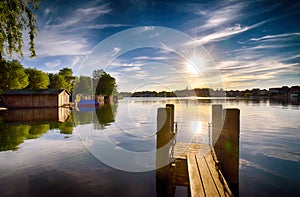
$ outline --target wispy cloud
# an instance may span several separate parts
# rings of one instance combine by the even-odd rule
[[[62,34],[59,32],[55,32],[57,31],[50,32],[43,30],[41,31],[40,31],[38,36],[36,40],[36,44],[37,52],[38,56],[53,56],[74,55],[86,55],[89,51],[91,48],[85,39],[84,39],[80,36],[73,35],[73,36]]]
[[[94,2],[89,2],[82,7],[69,11],[63,17],[57,18],[59,17],[53,18],[55,16],[51,15],[51,11],[49,7],[45,9],[44,14],[48,20],[44,21],[44,26],[39,32],[36,41],[36,45],[38,56],[47,56],[82,55],[86,55],[92,49],[93,45],[89,40],[90,34],[90,30],[100,30],[108,28],[115,28],[125,26],[125,24],[116,24],[104,23],[102,20],[99,25],[98,19],[104,15],[110,14],[111,10],[109,3],[98,5]]]
[[[244,6],[244,3],[242,2],[231,5],[228,5],[214,11],[208,12],[207,13],[208,17],[204,24],[201,28],[207,29],[210,28],[218,27],[225,24],[235,21],[242,16],[240,12]]]
[[[224,40],[234,35],[242,33],[257,27],[269,21],[270,20],[267,20],[260,22],[250,26],[244,26],[241,24],[235,24],[235,25],[231,27],[227,27],[212,33],[206,35],[200,36],[192,42],[196,42],[200,44],[205,44],[211,42],[215,42],[219,41]],[[191,44],[190,42],[189,44]]]
[[[269,35],[258,38],[252,38],[249,40],[254,41],[259,41],[264,40],[275,39],[285,37],[300,36],[300,33],[296,32],[294,33],[279,34],[275,35]]]
[[[70,65],[73,70],[79,66],[79,64],[83,58],[83,56],[74,56],[73,58],[72,56],[71,64]]]
[[[133,62],[127,63],[119,61],[115,61],[111,63],[110,66],[115,67],[140,67],[144,65],[143,63],[139,62]]]
[[[201,43],[199,44],[204,44],[209,42],[213,42],[223,40],[233,35],[241,33],[246,31],[250,29],[250,28],[246,26],[247,27],[242,27],[241,24],[236,24],[236,25],[232,27],[226,28],[220,31],[207,35],[204,36],[197,39],[196,38],[196,42]]]
[[[196,19],[203,22],[202,23],[196,27],[194,27],[189,31],[193,33],[198,32],[202,32],[202,33],[215,28],[219,28],[222,27],[230,25],[228,24],[236,23],[241,19],[243,15],[242,13],[242,9],[246,6],[244,2],[232,3],[223,2],[222,5],[214,6],[209,8],[203,9],[205,8],[194,10],[195,15],[200,15],[201,19]]]
[[[241,59],[235,58],[237,59],[224,61],[216,62],[216,64],[221,73],[222,78],[226,87],[228,88],[247,87],[256,87],[258,83],[264,82],[266,83],[271,80],[275,81],[280,80],[279,76],[285,74],[291,74],[292,69],[300,65],[297,63],[286,63],[279,61],[282,59],[274,58],[265,58],[258,60],[253,61],[252,59]]]
[[[102,15],[104,15],[110,13],[111,9],[109,8],[109,4],[104,4],[102,5],[96,6],[92,5],[88,5],[84,8],[80,8],[76,9],[75,10],[64,17],[59,19],[56,19],[56,24],[52,24],[52,18],[50,18],[48,22],[46,24],[45,29],[54,30],[62,30],[64,29],[69,30],[76,27],[81,24],[81,25],[85,24],[94,20]]]
[[[43,14],[45,15],[43,16],[46,16],[51,12],[50,8],[47,8],[45,9]]]
[[[105,4],[97,6],[94,7],[80,8],[76,10],[76,15],[78,15],[82,17],[82,18],[86,18],[88,20],[92,20],[96,18],[101,15],[107,14],[112,10],[109,8],[109,4]]]
[[[62,62],[59,58],[58,60],[55,60],[50,62],[46,62],[45,65],[47,68],[52,69],[56,68],[60,66],[61,66]]]
[[[120,52],[121,48],[115,47],[112,52],[111,55],[111,56],[115,56]]]
[[[137,56],[139,57],[134,57],[133,60],[143,60],[152,61],[152,60],[156,61],[167,60],[172,58],[173,57],[161,56],[152,57],[150,56]]]

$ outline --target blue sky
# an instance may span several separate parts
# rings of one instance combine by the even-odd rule
[[[300,85],[300,26],[298,20],[300,16],[300,1],[253,0],[249,1],[178,1],[118,0],[109,1],[43,0],[37,16],[39,30],[36,42],[37,57],[32,59],[28,58],[28,54],[21,60],[25,67],[35,67],[46,72],[55,72],[64,67],[71,67],[76,75],[91,75],[90,68],[95,69],[103,68],[112,75],[117,78],[119,91],[154,90],[171,90],[201,87],[223,88],[227,89],[266,88],[287,85]],[[121,32],[132,28],[142,32],[150,32],[135,40],[133,31]],[[147,39],[151,40],[156,39],[156,45],[147,45]],[[112,50],[104,56],[103,48]],[[185,48],[176,48],[180,44]],[[129,48],[136,45],[140,48]],[[184,38],[179,39],[182,33]]]

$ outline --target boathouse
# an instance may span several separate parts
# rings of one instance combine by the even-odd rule
[[[40,108],[59,107],[64,106],[69,104],[70,97],[70,93],[67,90],[63,89],[51,89],[35,90],[23,89],[21,90],[17,89],[13,89],[15,90],[10,90],[1,94],[0,98],[1,102],[1,105],[7,108]]]

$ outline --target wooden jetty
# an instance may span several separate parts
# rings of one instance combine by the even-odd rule
[[[225,197],[238,195],[238,183],[239,125],[239,109],[222,109],[222,105],[212,105],[212,127],[211,144],[182,143],[176,142],[176,135],[177,129],[174,125],[174,105],[167,104],[166,108],[159,108],[157,119],[157,149],[156,160],[157,168],[156,172],[157,188],[157,196],[175,196],[177,186],[182,186],[187,187],[187,196],[197,197],[200,196],[220,196]]]

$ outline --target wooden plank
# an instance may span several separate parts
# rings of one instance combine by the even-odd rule
[[[207,154],[205,157],[205,160],[214,180],[216,186],[218,190],[221,197],[228,197],[233,196],[233,195],[227,183],[219,169],[216,168],[214,159],[213,158],[211,154]]]
[[[191,197],[194,197],[205,196],[205,194],[202,183],[201,178],[199,173],[197,164],[195,156],[195,154],[189,153],[187,153],[187,160],[189,179],[190,185]]]
[[[199,170],[201,177],[206,196],[209,197],[213,197],[220,196],[216,186],[214,180],[205,160],[204,156],[196,155],[197,162],[198,164]]]
[[[174,148],[174,158],[186,159],[186,154],[189,153],[199,153],[202,148],[202,144],[189,143],[185,143],[177,142]]]

